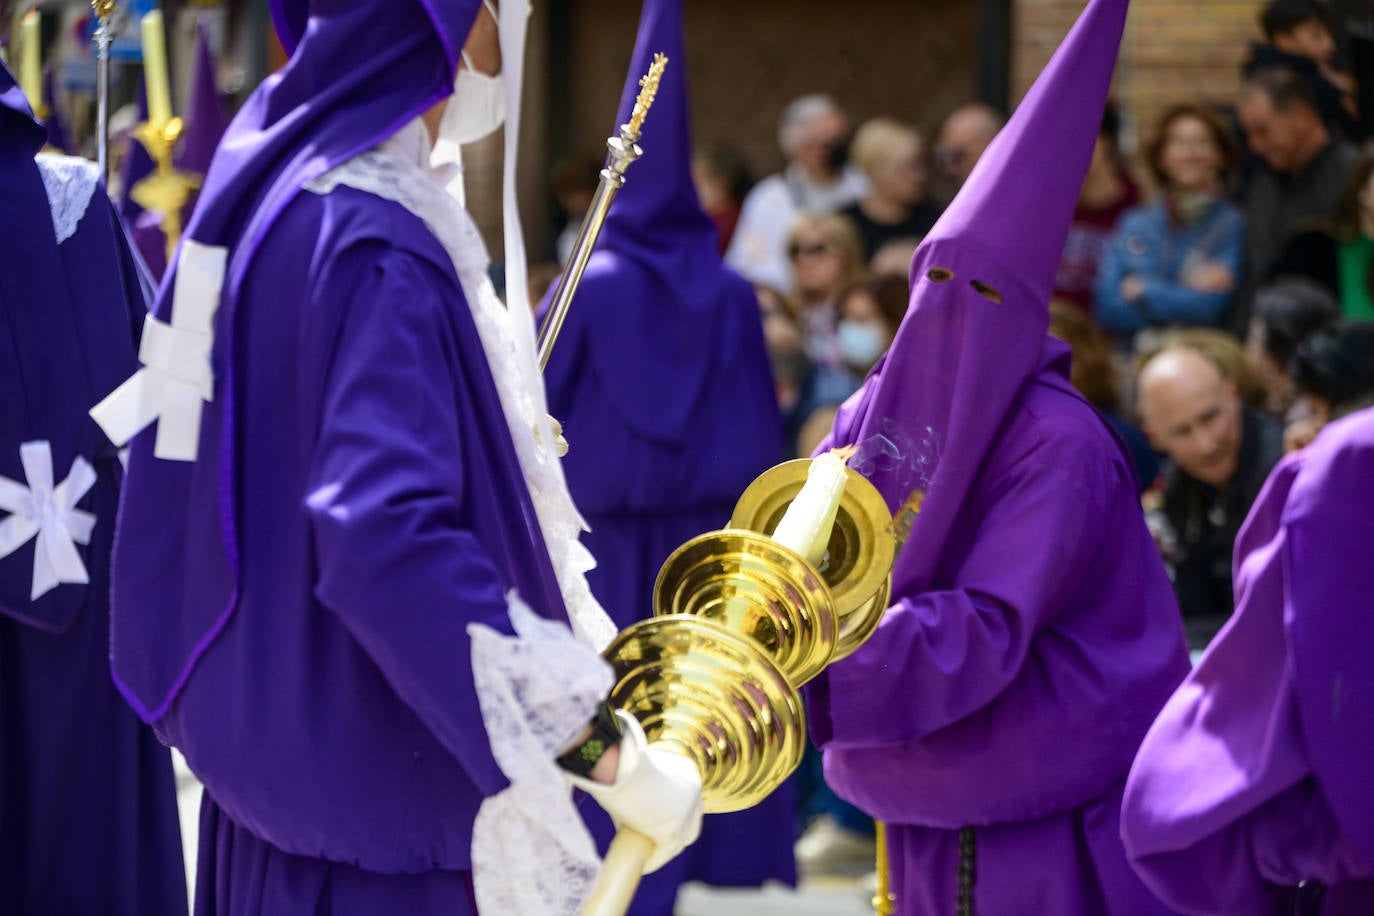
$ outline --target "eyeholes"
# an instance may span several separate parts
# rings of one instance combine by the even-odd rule
[[[969,285],[974,291],[987,300],[999,304],[1003,303],[1003,296],[995,287],[978,280],[972,280]],[[926,277],[931,283],[942,284],[954,279],[954,273],[950,269],[942,267],[933,267],[927,271]]]
[[[992,302],[999,304],[1003,303],[1003,298],[1000,292],[993,287],[978,280],[972,280],[970,285],[978,294]]]

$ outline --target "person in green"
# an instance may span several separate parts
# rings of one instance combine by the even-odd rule
[[[1271,271],[1271,276],[1299,275],[1309,277],[1329,289],[1339,302],[1342,317],[1353,321],[1374,322],[1374,151],[1364,151],[1355,162],[1350,174],[1337,218],[1328,225],[1316,227],[1293,238],[1287,245]]]

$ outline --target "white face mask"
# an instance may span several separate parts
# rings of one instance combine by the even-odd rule
[[[439,139],[458,145],[473,143],[486,137],[498,130],[504,122],[506,113],[505,87],[502,77],[486,75],[474,69],[466,52],[461,52],[465,66],[457,72],[454,93],[446,105],[439,129]],[[492,5],[484,0],[484,4],[494,19],[498,17]]]
[[[886,348],[886,343],[881,329],[875,325],[845,320],[839,322],[837,330],[839,350],[844,361],[851,366],[866,369],[875,364]]]

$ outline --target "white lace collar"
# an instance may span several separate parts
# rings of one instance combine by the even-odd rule
[[[60,245],[73,235],[89,207],[99,183],[99,172],[95,164],[81,158],[49,154],[41,154],[34,159],[40,171],[49,203],[56,241]]]

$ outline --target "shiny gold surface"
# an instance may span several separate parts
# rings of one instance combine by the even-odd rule
[[[831,591],[840,624],[839,641],[831,662],[848,656],[873,634],[887,606],[890,589],[890,576],[896,548],[892,518],[879,491],[851,468],[825,560],[819,570]],[[805,483],[811,462],[806,458],[777,465],[756,479],[739,499],[729,527],[765,533],[773,531]]]
[[[184,126],[180,118],[174,117],[164,124],[141,123],[133,134],[146,149],[156,165],[154,172],[134,185],[130,190],[130,197],[143,208],[158,213],[162,218],[162,230],[166,240],[167,261],[170,268],[182,228],[182,213],[192,193],[201,186],[201,176],[176,169],[173,162],[174,151]]]
[[[608,702],[636,716],[652,746],[688,756],[702,775],[704,808],[710,814],[740,810],[758,804],[799,766],[806,741],[805,717],[798,688],[832,661],[854,650],[873,634],[887,606],[895,548],[892,519],[881,496],[869,482],[848,468],[842,499],[821,569],[813,568],[803,556],[769,537],[808,478],[809,460],[778,465],[754,482],[739,501],[730,529],[702,534],[683,545],[666,560],[655,584],[653,617],[626,628],[605,651],[617,678]],[[619,837],[583,912],[584,916],[621,916],[648,854],[641,842],[629,835]]]
[[[663,565],[655,586],[654,607],[658,615],[685,614],[712,620],[749,639],[766,652],[793,685],[800,686],[816,676],[832,658],[840,629],[829,589],[814,569],[799,555],[766,536],[754,532],[728,530],[701,535],[676,550]]]
[[[804,714],[798,692],[766,654],[744,637],[709,619],[671,614],[642,621],[624,630],[606,651],[617,678],[608,702],[633,714],[644,727],[649,743],[681,753],[695,761],[702,775],[705,811],[715,813],[742,810],[758,803],[771,792],[799,765],[805,744]]]

